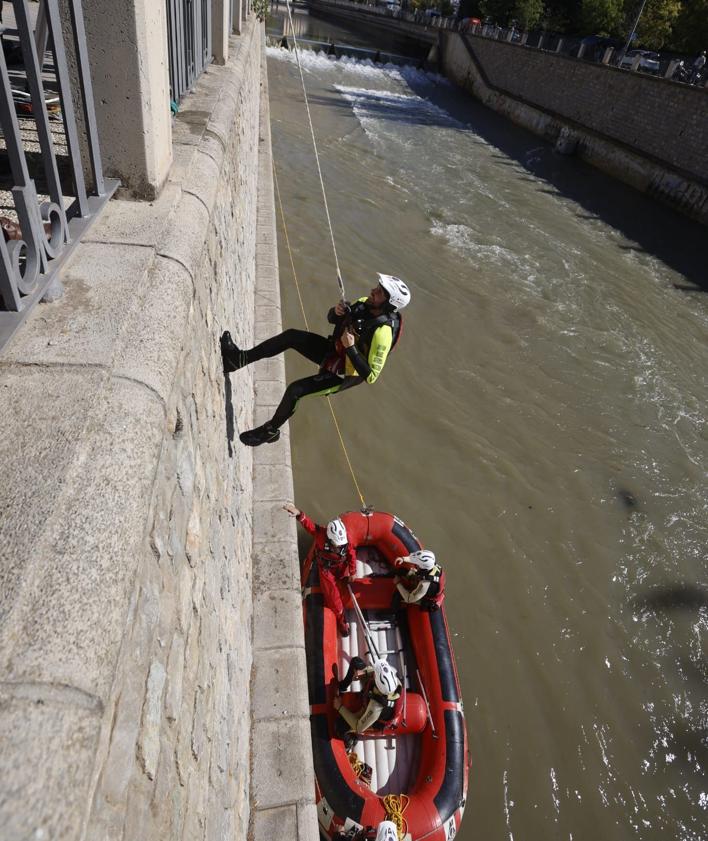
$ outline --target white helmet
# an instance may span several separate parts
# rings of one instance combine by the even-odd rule
[[[434,568],[436,561],[435,554],[429,550],[420,550],[410,554],[408,560],[417,567],[425,571],[429,571]]]
[[[326,530],[329,541],[335,546],[342,546],[347,544],[348,540],[346,528],[343,522],[339,517],[329,522]]]
[[[388,293],[390,305],[399,310],[403,308],[410,302],[411,296],[408,286],[400,279],[394,276],[378,273],[379,285]]]
[[[385,695],[390,695],[396,691],[398,684],[398,679],[396,670],[385,660],[377,659],[373,663],[374,673],[374,682],[376,687],[379,692]]]
[[[375,841],[398,841],[398,836],[395,824],[391,821],[385,820],[378,825],[376,834]]]

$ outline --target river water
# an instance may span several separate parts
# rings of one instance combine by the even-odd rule
[[[331,399],[366,503],[400,515],[443,563],[448,573],[447,608],[463,692],[473,762],[461,841],[705,840],[708,836],[707,483],[708,314],[705,231],[573,159],[559,158],[546,143],[491,113],[435,75],[306,53],[301,55],[347,296],[367,294],[377,270],[402,276],[413,289],[402,338],[376,385],[364,385]],[[334,265],[294,54],[269,48],[268,64],[275,163],[294,263],[311,329],[326,332],[325,311],[338,299]],[[325,400],[303,399],[291,425],[297,504],[321,522],[360,504]],[[279,222],[284,323],[298,328],[303,323],[285,241]],[[287,361],[289,379],[312,373],[312,365],[292,355]]]

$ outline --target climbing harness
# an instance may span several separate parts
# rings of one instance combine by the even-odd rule
[[[404,814],[409,802],[408,796],[403,794],[398,795],[392,794],[388,794],[382,800],[384,808],[386,812],[386,818],[395,824],[399,840],[400,841],[404,838],[407,833],[407,826]]]
[[[318,149],[312,121],[301,62],[299,49],[292,17],[290,0],[286,0],[286,5],[290,30],[292,34],[295,55],[301,81],[304,99],[314,151],[317,168],[324,204],[333,252],[337,275],[337,280],[339,287],[342,301],[346,300],[345,290],[339,264],[335,241],[323,177],[321,169]]]

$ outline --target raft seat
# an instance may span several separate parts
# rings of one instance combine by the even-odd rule
[[[365,614],[375,646],[379,652],[397,671],[401,680],[405,677],[407,697],[406,702],[406,713],[407,727],[393,731],[375,731],[364,734],[354,748],[359,758],[372,768],[371,789],[381,796],[391,793],[396,794],[409,789],[417,775],[420,750],[420,732],[425,728],[425,712],[420,726],[419,702],[425,705],[422,697],[411,691],[416,666],[409,664],[404,671],[404,652],[403,641],[396,614],[365,610]],[[356,613],[353,609],[348,609],[345,614],[350,626],[350,636],[340,639],[340,674],[345,675],[352,658],[357,655],[369,663],[368,647]],[[364,688],[360,681],[353,681],[350,693],[345,693],[343,699],[348,695],[354,696]]]

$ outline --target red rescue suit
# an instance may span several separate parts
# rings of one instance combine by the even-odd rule
[[[323,595],[325,605],[333,611],[339,624],[344,620],[344,611],[343,604],[337,581],[349,577],[354,577],[356,573],[356,554],[353,546],[348,543],[342,547],[336,547],[332,545],[327,537],[326,528],[313,522],[303,511],[296,518],[307,532],[314,536],[315,544],[315,557],[318,564],[320,585]]]

